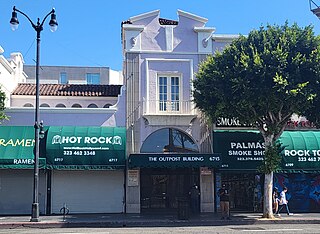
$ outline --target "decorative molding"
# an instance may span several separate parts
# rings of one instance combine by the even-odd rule
[[[215,32],[216,28],[212,27],[194,27],[194,31],[197,32],[204,32],[211,33]]]
[[[152,11],[145,13],[135,16],[129,18],[130,21],[133,22],[147,18],[153,16],[159,15],[160,11],[161,10],[156,10]]]
[[[44,108],[40,107],[41,111],[41,113],[49,113],[53,114],[57,113],[76,114],[112,114],[116,112],[118,110],[115,108],[55,108],[57,107]],[[34,113],[34,107],[7,107],[5,110],[6,113],[30,113]]]
[[[133,47],[135,46],[137,42],[137,38],[136,37],[132,37],[130,40],[132,48]]]
[[[2,64],[10,74],[15,70],[11,67],[11,66],[9,62],[5,59],[3,55],[0,55],[0,64]]]
[[[131,31],[138,31],[142,32],[144,30],[145,26],[143,25],[136,25],[128,24],[124,24],[123,27],[124,30]]]
[[[202,40],[202,44],[204,48],[207,48],[208,44],[208,40],[209,39],[205,38]]]
[[[191,120],[195,118],[197,116],[195,115],[189,114],[191,115],[167,115],[166,114],[165,119],[163,115],[146,115],[142,116],[148,121],[149,126],[189,126]]]
[[[198,21],[204,23],[204,24],[207,23],[208,19],[203,17],[198,16],[194,14],[183,11],[178,9],[177,14],[178,12],[178,16],[182,16]]]
[[[213,34],[211,38],[213,39],[211,40],[222,42],[230,42],[240,37],[240,34]]]

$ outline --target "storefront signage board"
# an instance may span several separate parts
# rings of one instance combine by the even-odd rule
[[[282,142],[282,146],[285,147],[282,153],[282,169],[287,170],[320,170],[320,132],[316,131],[286,131],[281,135],[280,140]]]
[[[34,158],[35,134],[33,126],[0,126],[0,168],[17,169],[24,169],[28,168],[33,169],[34,167]],[[40,149],[40,153],[39,164],[40,168],[44,167],[46,162],[45,158],[42,157],[42,151]],[[42,148],[42,141],[40,141],[40,147]]]
[[[256,170],[259,165],[260,165],[264,158],[265,147],[263,139],[261,135],[258,131],[215,131],[213,135],[214,137],[214,153],[220,153],[222,157],[221,169],[230,170]]]
[[[130,187],[139,186],[139,170],[128,170],[128,186]]]
[[[47,157],[47,163],[49,167],[60,169],[106,169],[111,167],[124,166],[125,164],[125,156],[126,134],[125,128],[109,127],[84,127],[65,126],[61,127],[50,127],[47,139],[47,147],[46,151]]]
[[[138,167],[142,168],[147,167],[153,168],[160,167],[170,168],[181,167],[220,167],[221,163],[220,154],[131,154],[129,157],[129,167],[132,168]]]
[[[265,147],[263,139],[261,135],[258,131],[242,131],[240,130],[236,131],[214,131],[214,153],[221,153],[222,161],[221,169],[226,170],[257,170],[264,158]],[[289,171],[303,171],[301,170],[310,171],[315,171],[320,169],[320,131],[285,131],[278,140],[282,145],[283,149],[281,153],[282,161],[280,166],[280,170]]]

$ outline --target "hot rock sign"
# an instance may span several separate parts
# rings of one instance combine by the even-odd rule
[[[285,150],[284,153],[285,156],[293,157],[298,156],[302,157],[303,156],[305,157],[320,156],[320,150]]]
[[[52,139],[52,144],[82,144],[80,143],[87,144],[107,144],[118,145],[122,145],[122,140],[120,136],[104,137],[103,136],[97,137],[83,137],[77,136],[79,137],[73,136],[65,136],[55,135]]]

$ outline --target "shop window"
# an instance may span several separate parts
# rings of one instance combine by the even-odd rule
[[[158,87],[159,111],[179,111],[180,109],[180,77],[174,76],[159,76],[158,81]]]
[[[144,142],[141,148],[141,153],[159,153],[168,152],[189,153],[198,153],[199,150],[197,145],[192,138],[185,133],[179,130],[171,128],[166,128],[157,131],[148,136]]]

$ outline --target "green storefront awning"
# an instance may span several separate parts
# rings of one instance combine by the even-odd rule
[[[196,168],[201,167],[217,168],[221,166],[220,154],[200,154],[202,153],[194,154],[171,154],[144,153],[140,154],[129,154],[128,164],[129,168],[171,168],[186,167],[190,168],[192,167]]]
[[[127,129],[118,127],[90,127],[68,126],[61,126],[59,127],[50,127],[48,132],[46,153],[47,161],[47,167],[53,169],[83,169],[96,170],[125,168],[126,130]]]
[[[34,169],[34,152],[35,134],[33,126],[0,126],[0,168],[5,169]],[[40,149],[39,168],[44,168],[46,165],[46,160],[44,157],[42,148],[44,142],[40,139]]]
[[[282,169],[288,171],[295,171],[299,170],[304,171],[320,171],[320,131],[286,131],[280,136],[280,141],[283,147],[285,147],[282,152]]]
[[[264,158],[265,147],[263,138],[259,132],[260,131],[242,130],[222,130],[214,132],[214,153],[221,153],[222,163],[221,170],[248,170],[252,170],[256,171],[258,166],[260,165]],[[284,148],[281,154],[282,160],[279,172],[320,172],[320,131],[284,131],[279,140]]]

